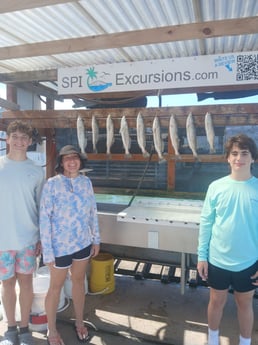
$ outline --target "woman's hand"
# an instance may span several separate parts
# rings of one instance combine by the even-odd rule
[[[96,257],[99,253],[100,249],[100,245],[98,244],[92,244],[91,253],[91,257]]]

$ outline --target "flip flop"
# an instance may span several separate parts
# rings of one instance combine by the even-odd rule
[[[78,341],[84,343],[88,342],[90,339],[91,338],[88,331],[86,327],[82,324],[81,326],[74,325],[74,328]]]

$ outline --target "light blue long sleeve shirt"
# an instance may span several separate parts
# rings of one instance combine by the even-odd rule
[[[32,160],[28,159],[21,161],[10,160],[7,156],[0,157],[0,209],[1,213],[0,220],[0,251],[12,250],[19,251],[30,245],[34,245],[39,239],[39,204],[41,191],[45,180],[45,174],[43,168],[35,164]]]
[[[230,176],[226,176],[211,183],[208,189],[201,214],[199,234],[198,253],[198,261],[208,261],[215,266],[232,271],[240,271],[247,268],[253,264],[258,260],[258,180],[255,176],[245,181],[239,181],[233,180]]]
[[[100,244],[100,237],[96,203],[91,181],[87,176],[79,175],[74,178],[69,178],[61,174],[48,179],[43,189],[40,207],[40,233],[43,252],[43,257],[44,263],[48,263],[53,262],[56,257],[72,254],[92,244]]]

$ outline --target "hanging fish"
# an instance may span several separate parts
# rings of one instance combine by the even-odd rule
[[[162,154],[164,149],[164,143],[161,136],[161,132],[159,119],[156,115],[153,121],[153,125],[152,128],[153,132],[153,136],[154,146],[159,158],[159,161],[160,163],[165,161],[165,159]]]
[[[99,139],[99,128],[97,120],[94,114],[92,117],[92,138],[93,152],[96,153],[97,153],[97,148],[96,146]]]
[[[86,151],[85,151],[87,144],[87,138],[85,134],[85,129],[84,122],[80,115],[77,118],[77,137],[79,146],[82,153],[87,157]]]
[[[211,154],[216,152],[214,144],[215,140],[215,135],[213,123],[211,114],[208,111],[205,116],[205,129],[208,143],[209,143],[210,148],[210,152]]]
[[[178,129],[175,116],[173,114],[170,116],[169,127],[169,133],[172,145],[174,149],[176,158],[181,158],[179,152],[179,144]]]
[[[130,138],[128,124],[125,116],[124,115],[121,119],[120,129],[119,133],[120,133],[122,138],[123,146],[125,150],[125,158],[129,158],[131,157],[130,150],[129,152],[131,145],[131,140]]]
[[[146,142],[145,127],[143,118],[140,112],[139,112],[137,116],[136,124],[137,134],[137,140],[139,147],[140,147],[144,158],[147,158],[151,155],[146,151]]]
[[[106,123],[106,154],[110,156],[111,152],[111,147],[113,144],[115,140],[114,137],[114,125],[113,120],[110,114],[107,116]]]
[[[198,159],[197,148],[197,144],[196,131],[193,118],[192,113],[190,112],[187,118],[186,123],[186,132],[188,144],[193,153],[194,157],[197,159]]]

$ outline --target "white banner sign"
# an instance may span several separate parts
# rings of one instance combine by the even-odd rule
[[[98,94],[104,92],[123,92],[143,90],[164,89],[228,85],[253,84],[258,83],[258,52],[243,52],[227,54],[202,56],[169,59],[141,61],[130,63],[124,63],[97,65],[93,65],[58,69],[58,94]]]

